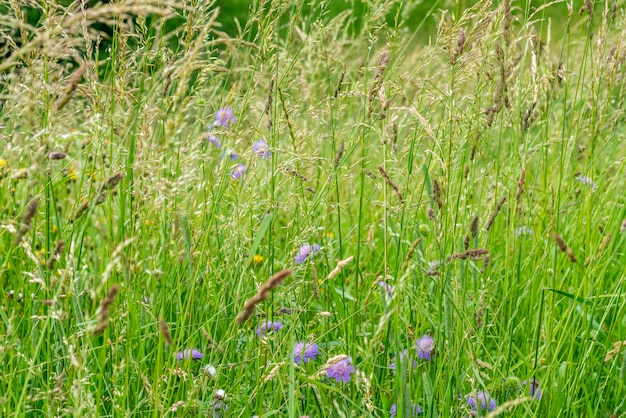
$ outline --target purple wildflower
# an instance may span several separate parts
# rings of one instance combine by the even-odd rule
[[[534,235],[534,231],[532,229],[525,226],[520,226],[519,228],[515,229],[514,233],[515,237],[518,237],[522,235],[527,235],[532,236]]]
[[[417,353],[417,357],[424,360],[431,360],[435,346],[434,348],[434,339],[426,334],[421,337],[417,339],[415,347]]]
[[[227,149],[222,156],[222,158],[227,158],[227,157],[232,161],[239,159],[239,154],[235,153],[232,149]]]
[[[199,360],[203,358],[205,356],[200,351],[194,348],[195,349],[186,349],[178,352],[175,356],[176,360],[186,360],[190,358],[193,360]]]
[[[269,159],[270,158],[272,154],[267,143],[264,139],[260,139],[254,143],[252,147],[254,152],[258,155],[258,157],[265,159]]]
[[[235,123],[236,119],[233,114],[233,108],[224,107],[218,109],[215,115],[215,121],[213,126],[220,126],[226,128]]]
[[[310,255],[314,255],[321,251],[321,248],[317,243],[312,246],[308,243],[304,243],[300,248],[298,252],[295,257],[296,264],[302,264]]]
[[[219,139],[216,135],[212,134],[209,134],[207,138],[207,140],[208,142],[213,144],[216,148],[220,148],[221,147],[221,143]]]
[[[475,413],[478,409],[483,410],[488,409],[489,412],[496,408],[497,404],[495,399],[490,396],[487,392],[479,392],[474,396],[467,396],[467,403],[472,409]]]
[[[242,164],[238,164],[236,168],[231,171],[231,178],[235,180],[236,179],[238,179],[244,175],[247,169],[246,165]]]
[[[411,402],[409,415],[408,416],[413,417],[414,417],[422,413],[422,409],[418,404]],[[392,418],[396,417],[397,413],[397,406],[395,403],[391,406],[390,411],[390,417]],[[408,415],[407,414],[403,414],[406,416]]]
[[[388,298],[391,298],[393,294],[393,289],[395,288],[391,285],[383,281],[378,281],[377,283],[386,293]]]
[[[435,261],[429,261],[428,264],[427,268],[427,272],[433,272],[437,270],[437,268],[439,268],[441,264],[441,261],[437,260],[433,260]]]
[[[588,186],[593,190],[597,189],[597,187],[590,177],[584,176],[581,175],[581,176],[576,177],[576,180]]]
[[[228,405],[222,400],[215,400],[210,402],[210,404],[213,411],[213,417],[216,418],[220,418],[225,411],[228,410]]]
[[[311,343],[298,342],[294,347],[293,352],[294,358],[294,362],[299,365],[303,362],[305,363],[316,358],[319,353],[319,348],[317,344]]]
[[[529,394],[537,400],[541,399],[542,394],[542,390],[539,386],[539,382],[533,378],[531,379],[531,383],[529,386]],[[528,382],[525,379],[522,383],[522,385],[526,386]]]
[[[332,365],[327,369],[326,374],[328,378],[334,379],[338,382],[349,382],[351,378],[351,373],[355,373],[355,367],[351,363],[352,359],[348,357]]]
[[[265,335],[268,331],[272,331],[276,332],[282,329],[284,326],[281,322],[277,321],[271,322],[273,321],[264,321],[255,331],[255,332],[259,338]]]
[[[389,366],[390,369],[396,370],[396,364],[397,362],[402,363],[406,359],[408,360],[408,364],[411,364],[413,368],[417,367],[417,361],[415,360],[410,359],[408,350],[406,349],[401,352],[400,351],[394,360]]]

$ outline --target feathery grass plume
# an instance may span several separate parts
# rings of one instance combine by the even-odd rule
[[[62,151],[53,151],[48,154],[48,158],[51,160],[61,160],[66,158],[68,154]]]
[[[511,36],[510,29],[512,21],[512,17],[510,0],[503,0],[503,11],[504,15],[503,28],[503,35],[507,48],[509,45]]]
[[[393,154],[397,154],[398,152],[397,142],[398,136],[398,126],[397,117],[394,117],[392,120],[390,138],[392,146],[392,150]]]
[[[342,269],[354,259],[354,256],[349,256],[349,257],[345,259],[338,262],[336,267],[328,274],[327,279],[328,280],[332,279],[337,276]]]
[[[557,232],[553,232],[553,237],[557,245],[561,251],[567,254],[571,262],[576,263],[577,261],[571,248],[569,248],[562,238]]]
[[[296,140],[295,132],[284,98],[282,90],[279,86],[277,89],[282,108],[288,128],[291,140],[295,143],[296,143],[297,138]]]
[[[490,256],[490,251],[486,249],[476,249],[472,250],[468,250],[462,253],[455,253],[448,257],[448,262],[450,262],[459,259],[465,260],[468,259],[476,260],[483,259],[486,257]]]
[[[36,213],[38,207],[39,201],[39,196],[35,196],[28,204],[24,213],[21,221],[21,225],[15,236],[14,241],[14,245],[18,246],[26,234],[30,230],[32,221]]]
[[[471,221],[470,226],[470,230],[471,236],[472,238],[476,238],[478,234],[478,226],[479,220],[478,216],[474,216]]]
[[[534,111],[536,107],[537,103],[535,100],[526,111],[523,117],[522,124],[522,129],[523,131],[527,131],[532,123],[535,119],[535,116]]]
[[[333,94],[333,98],[336,99],[337,99],[342,87],[343,81],[346,73],[346,69],[344,65],[344,68],[341,73],[337,84],[334,90]]]
[[[363,171],[365,175],[366,175],[372,179],[375,180],[377,180],[377,176],[373,173],[370,171],[366,169],[363,170]]]
[[[482,274],[490,264],[490,260],[491,258],[490,254],[488,254],[484,257],[483,262],[483,268],[481,271]]]
[[[60,258],[65,248],[65,242],[62,240],[58,240],[55,244],[54,248],[53,253],[48,260],[46,264],[47,268],[51,271],[53,269],[56,263]]]
[[[340,161],[344,154],[345,150],[345,140],[346,139],[342,138],[340,144],[337,154],[334,161],[334,166],[336,169],[339,165]]]
[[[617,356],[621,352],[622,348],[626,347],[626,341],[618,341],[614,343],[614,347],[612,350],[608,351],[604,359],[605,363],[610,361],[613,357]]]
[[[60,97],[58,99],[55,104],[55,108],[58,112],[66,105],[73,96],[77,88],[78,84],[89,67],[89,63],[83,63],[74,73],[71,77],[68,85],[65,90],[64,94]]]
[[[76,212],[73,218],[72,217],[72,221],[74,221],[81,217],[89,208],[91,204],[89,201],[84,201],[79,207]]]
[[[579,13],[582,17],[582,14],[586,12],[588,15],[588,23],[591,24],[593,9],[593,0],[584,0],[584,3],[579,10]]]
[[[272,127],[273,123],[271,111],[272,103],[273,99],[273,95],[275,84],[275,76],[273,76],[270,81],[269,87],[268,88],[268,92],[265,105],[264,112],[267,115],[268,119],[268,123],[267,127],[269,131]]]
[[[369,93],[368,98],[368,105],[369,107],[368,116],[370,116],[372,112],[372,103],[374,99],[378,94],[381,87],[382,87],[384,75],[385,72],[389,63],[390,55],[390,50],[386,47],[381,53],[379,57],[378,65],[372,82],[372,86]]]
[[[98,194],[93,201],[86,201],[81,204],[78,209],[76,213],[72,219],[74,221],[81,217],[92,205],[98,205],[104,202],[106,198],[106,192],[111,190],[117,186],[125,175],[125,172],[120,171],[107,178],[104,183],[100,186]]]
[[[432,196],[433,200],[437,203],[437,206],[441,209],[443,205],[442,192],[440,185],[437,179],[433,179],[432,184]]]
[[[244,310],[237,316],[237,322],[240,326],[247,321],[253,313],[257,304],[266,300],[269,296],[270,292],[274,289],[293,272],[290,270],[282,270],[269,278],[267,282],[260,287],[256,295],[246,301],[244,305]]]
[[[125,175],[124,171],[120,171],[107,178],[106,180],[103,185],[102,185],[100,190],[101,192],[108,191],[116,187],[120,182]]]
[[[506,196],[503,196],[498,202],[494,210],[490,216],[486,225],[485,230],[487,232],[490,230],[499,212],[506,200]]]
[[[93,333],[96,334],[102,333],[109,325],[108,319],[110,315],[109,307],[114,301],[117,294],[119,290],[119,285],[115,284],[108,290],[106,297],[102,301],[101,305],[100,318],[98,325],[94,328]]]
[[[403,270],[407,268],[408,266],[409,261],[422,239],[423,238],[419,237],[412,243],[406,255],[405,260],[403,263],[402,268]]]
[[[519,179],[517,183],[518,187],[518,190],[515,197],[516,204],[518,208],[518,216],[521,216],[522,209],[521,208],[520,201],[521,195],[525,192],[526,170],[522,168]]]
[[[159,318],[159,329],[167,344],[171,346],[172,344],[172,340],[168,325],[167,324],[162,318]]]
[[[606,247],[609,245],[612,237],[611,234],[606,234],[603,238],[600,244],[599,243],[598,251],[596,255],[596,259],[600,259],[602,256]]]
[[[466,35],[463,29],[464,28],[459,28],[458,34],[457,36],[456,47],[450,57],[450,63],[451,65],[455,65],[459,56],[463,53],[466,43]]]
[[[487,125],[491,127],[495,114],[499,113],[503,105],[508,108],[510,108],[510,104],[508,96],[506,80],[507,75],[506,72],[504,52],[499,44],[497,42],[495,45],[496,54],[499,64],[500,74],[500,78],[494,94],[494,105],[493,105],[485,111],[487,118]]]
[[[319,300],[320,296],[319,282],[317,270],[313,264],[312,263],[310,267],[311,279],[311,284],[315,298]],[[283,309],[285,308],[280,308]]]
[[[274,366],[269,372],[263,379],[264,384],[268,382],[278,375],[280,370],[281,366],[283,366],[287,363],[283,362],[281,362],[274,365]]]
[[[377,167],[379,171],[383,177],[386,183],[393,188],[397,195],[401,203],[404,204],[405,202],[401,193],[397,185],[393,183],[388,174],[381,165],[377,166]]]

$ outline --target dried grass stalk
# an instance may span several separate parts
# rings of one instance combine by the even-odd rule
[[[459,259],[471,259],[475,260],[482,259],[489,256],[490,254],[489,250],[485,249],[476,249],[472,250],[468,250],[462,253],[457,253],[452,255],[448,257],[448,262],[453,261]]]
[[[270,292],[283,282],[288,276],[292,274],[292,270],[283,270],[270,277],[267,282],[260,287],[256,295],[246,301],[244,305],[244,310],[237,316],[237,322],[240,326],[247,321],[254,312],[256,305],[261,302],[266,300],[269,296]]]
[[[418,246],[422,239],[423,238],[419,237],[412,243],[408,251],[402,266],[402,269],[406,269],[408,266],[409,261],[415,251],[417,246]]]
[[[161,317],[159,320],[159,329],[162,335],[166,341],[168,345],[172,346],[172,340],[168,325],[167,324]]]
[[[557,245],[561,251],[567,254],[571,262],[575,263],[578,261],[577,260],[571,248],[569,248],[562,238],[558,233],[554,232],[553,236]]]
[[[108,319],[110,315],[109,307],[114,301],[117,294],[119,290],[119,285],[116,284],[111,287],[108,292],[106,296],[103,300],[101,304],[100,319],[98,325],[94,329],[93,333],[96,334],[102,333],[109,325]]]
[[[488,220],[485,229],[487,233],[491,228],[499,212],[506,200],[506,196],[503,196],[498,202],[495,209]]]
[[[51,271],[53,269],[56,263],[60,258],[62,253],[64,252],[65,247],[65,243],[63,240],[59,240],[55,243],[55,247],[53,253],[48,260],[46,264],[47,268]]]
[[[478,233],[478,223],[479,219],[478,216],[474,216],[470,224],[470,230],[471,236],[472,238],[476,238]]]
[[[347,258],[338,262],[336,267],[331,271],[327,277],[327,281],[328,280],[332,279],[337,276],[342,269],[354,259],[354,256],[351,256]]]
[[[73,96],[77,88],[78,84],[87,70],[89,65],[86,63],[84,63],[76,70],[70,79],[69,83],[65,90],[64,94],[56,101],[55,106],[55,110],[59,111],[66,105]]]
[[[382,166],[379,165],[377,168],[382,175],[386,183],[393,188],[397,195],[401,203],[404,204],[405,202],[401,193],[397,185],[392,182],[389,176]]]
[[[26,234],[30,230],[32,221],[36,213],[38,206],[40,197],[36,196],[29,202],[23,215],[20,228],[17,232],[15,236],[14,243],[15,246],[18,246],[23,238]]]
[[[72,220],[74,221],[81,217],[92,205],[98,205],[104,202],[106,198],[106,193],[110,191],[116,187],[121,181],[125,175],[125,172],[120,171],[107,178],[105,182],[100,186],[98,194],[94,201],[86,201],[81,204],[78,209]]]

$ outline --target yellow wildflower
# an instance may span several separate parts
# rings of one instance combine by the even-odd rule
[[[264,258],[262,255],[258,255],[258,254],[253,256],[253,261],[252,259],[253,264],[257,265],[257,266],[262,264],[264,260]]]

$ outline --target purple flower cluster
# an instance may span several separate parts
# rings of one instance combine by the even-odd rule
[[[331,379],[335,379],[336,382],[349,382],[351,378],[351,374],[355,372],[355,368],[352,364],[352,359],[349,357],[338,362],[333,364],[328,368],[326,372],[326,376]]]
[[[300,248],[298,252],[295,257],[295,264],[302,264],[309,256],[313,256],[317,254],[317,253],[321,251],[321,248],[317,243],[312,246],[308,243],[304,243]]]
[[[415,346],[417,357],[421,359],[431,361],[435,347],[434,339],[426,334],[421,337],[417,339]]]
[[[390,363],[389,368],[393,370],[396,370],[396,363],[401,363],[405,361],[407,361],[409,365],[410,364],[409,368],[413,368],[417,367],[417,361],[413,359],[410,358],[409,351],[406,349],[398,353],[398,354],[392,363]]]
[[[404,416],[415,417],[422,413],[422,409],[418,404],[411,402],[410,409],[407,414],[405,411]],[[395,403],[391,405],[390,412],[390,417],[392,418],[396,417],[397,413],[397,406]]]
[[[383,281],[378,281],[377,283],[386,293],[387,298],[390,299],[393,295],[393,291],[394,287],[391,285]]]
[[[487,408],[489,412],[496,408],[497,404],[496,400],[490,396],[488,392],[479,392],[475,395],[471,395],[466,398],[467,404],[471,407],[474,414],[479,410],[483,411]]]
[[[258,157],[264,159],[268,159],[270,158],[272,154],[267,143],[264,139],[260,139],[254,143],[252,147],[254,152],[256,153]]]
[[[319,348],[317,344],[311,343],[298,342],[294,347],[293,352],[294,362],[299,365],[303,362],[306,363],[310,360],[315,360],[319,353]]]
[[[207,138],[207,141],[212,144],[217,148],[220,148],[221,146],[221,142],[218,137],[215,134],[211,133],[210,132]]]
[[[221,142],[219,138],[211,131],[213,128],[220,127],[227,128],[234,123],[235,123],[236,119],[234,115],[233,109],[228,107],[224,107],[217,110],[215,116],[215,121],[209,129],[209,133],[207,137],[207,141],[212,144],[217,148],[221,148]]]
[[[527,235],[532,236],[534,235],[534,231],[530,228],[525,226],[521,226],[517,228],[516,228],[514,232],[515,237],[518,237],[522,235]]]
[[[176,357],[175,355],[176,360],[186,360],[191,358],[193,360],[199,360],[203,358],[204,357],[203,353],[198,350],[194,348],[192,349],[187,349],[177,352]]]
[[[255,330],[256,336],[260,337],[264,336],[267,332],[272,331],[277,332],[281,330],[284,326],[281,322],[277,321],[265,321]]]
[[[531,383],[529,386],[529,392],[530,396],[537,400],[540,400],[542,395],[542,390],[539,386],[539,382],[535,379],[533,378],[531,379]],[[522,383],[525,387],[528,383],[525,379]]]
[[[581,175],[577,177],[576,176],[576,180],[586,185],[593,190],[597,189],[597,185],[594,183],[592,179],[586,176]]]
[[[227,149],[222,156],[222,158],[228,158],[232,161],[239,159],[239,154],[238,154],[231,149]]]
[[[231,169],[231,178],[234,180],[238,179],[244,175],[246,173],[247,169],[246,165],[242,164],[238,164],[232,171]]]
[[[228,107],[219,108],[216,112],[215,117],[215,121],[213,124],[214,127],[220,127],[227,128],[236,122],[236,119],[234,115],[233,109]]]

